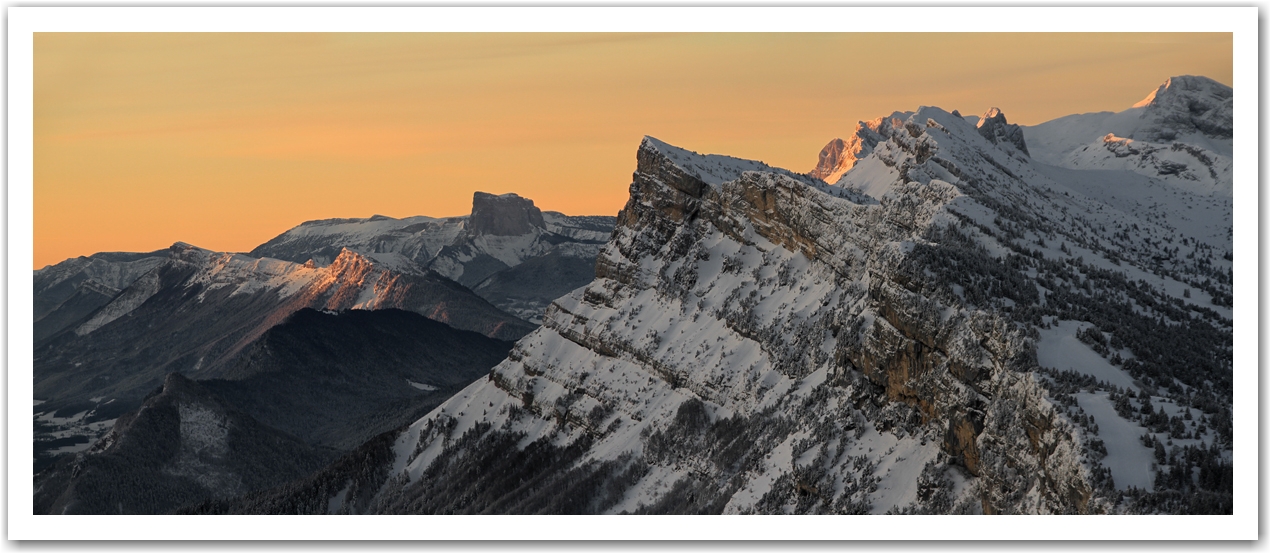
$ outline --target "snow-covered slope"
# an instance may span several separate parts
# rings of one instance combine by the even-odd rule
[[[878,138],[835,185],[751,161],[697,154],[648,137],[640,144],[630,198],[596,264],[595,281],[552,303],[541,328],[519,341],[504,363],[390,441],[376,441],[354,456],[379,463],[353,472],[346,461],[309,484],[224,507],[224,512],[275,512],[283,505],[303,504],[305,512],[978,513],[1229,512],[1231,355],[1229,241],[1216,232],[1230,223],[1197,214],[1179,224],[1151,198],[1160,183],[1137,176],[1120,204],[1103,202],[1111,193],[1029,158],[1029,147],[996,112],[969,124],[961,115],[926,106],[861,125]]]
[[[607,240],[614,224],[611,216],[568,216],[554,212],[541,212],[529,199],[513,194],[494,195],[476,191],[471,215],[444,219],[421,217],[399,219],[377,216],[367,219],[340,219],[306,222],[257,247],[250,255],[302,262],[312,259],[318,267],[328,264],[344,249],[355,251],[402,272],[421,273],[429,269],[477,291],[481,296],[501,308],[533,322],[539,322],[547,304],[560,293],[542,300],[532,292],[544,288],[571,290],[590,280],[573,278],[572,265],[592,264],[599,245]],[[525,290],[506,291],[506,286],[480,286],[484,281],[532,259],[538,259],[537,280],[526,280],[526,274],[501,274],[497,281],[523,283]]]
[[[138,278],[162,262],[166,256],[164,251],[146,253],[105,252],[71,259],[34,271],[33,279],[34,339],[38,343],[78,321],[106,303]]]
[[[1023,129],[1034,158],[1045,163],[1073,169],[1127,170],[1162,180],[1194,193],[1231,196],[1232,167],[1233,92],[1231,88],[1205,77],[1181,76],[1171,78],[1132,107],[1118,113],[1106,112],[1072,115]]]
[[[365,219],[337,219],[309,221],[295,227],[253,249],[250,255],[257,257],[268,257],[302,263],[311,259],[318,265],[324,266],[332,262],[344,248],[348,248],[363,254],[396,253],[414,261],[430,259],[445,245],[451,242],[463,228],[464,217],[438,219],[421,216],[398,219],[378,215]]]

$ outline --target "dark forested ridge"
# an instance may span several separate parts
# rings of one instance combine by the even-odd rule
[[[282,485],[305,476],[348,450],[362,451],[374,436],[416,419],[486,372],[505,357],[512,344],[448,326],[404,310],[324,312],[304,308],[268,331],[238,358],[222,379],[194,381],[175,373],[168,375],[163,386],[144,400],[139,410],[122,414],[109,434],[84,453],[66,456],[36,476],[36,513],[161,514],[212,499],[225,499]]]
[[[266,424],[292,434],[309,443],[348,450],[378,434],[418,418],[462,387],[481,377],[506,356],[513,343],[457,329],[411,312],[400,310],[350,310],[336,314],[304,309],[268,331],[227,370],[224,378],[203,382],[209,390]]]
[[[198,383],[172,373],[161,388],[144,401],[140,410],[120,417],[113,430],[83,454],[65,457],[51,468],[35,476],[35,507],[36,514],[162,514],[189,503],[216,497],[231,497],[303,476],[330,461],[333,452],[314,448],[291,436],[265,426],[229,406]]]

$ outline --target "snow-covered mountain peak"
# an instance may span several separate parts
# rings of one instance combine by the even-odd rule
[[[1154,105],[1165,105],[1177,102],[1181,99],[1201,101],[1210,105],[1220,103],[1233,96],[1232,88],[1207,77],[1200,76],[1184,75],[1169,78],[1156,89],[1151,92],[1142,100],[1131,107],[1144,107]]]
[[[470,235],[517,236],[545,230],[546,226],[540,209],[536,207],[531,199],[521,197],[513,193],[497,195],[476,191],[474,195],[472,212],[466,224],[466,232]]]
[[[173,255],[182,255],[191,252],[196,252],[211,253],[211,251],[182,241],[178,241],[168,248]]]
[[[960,295],[945,279],[996,265],[990,257],[1008,251],[993,237],[978,241],[979,232],[996,232],[994,219],[1031,214],[1027,204],[1045,198],[1022,184],[1030,161],[1012,153],[1010,144],[992,144],[963,118],[930,106],[860,125],[879,140],[845,177],[865,176],[879,187],[878,201],[854,201],[842,189],[735,158],[700,155],[648,138],[641,145],[629,202],[596,262],[594,282],[552,303],[539,330],[519,342],[506,362],[404,432],[395,442],[391,476],[411,483],[408,492],[386,491],[380,512],[407,512],[394,503],[445,478],[445,465],[474,451],[457,444],[458,436],[506,433],[509,452],[531,442],[576,447],[585,460],[640,468],[613,503],[590,507],[597,512],[657,510],[662,502],[687,503],[690,496],[711,512],[883,512],[921,501],[913,484],[920,473],[958,464],[959,479],[980,479],[965,494],[969,511],[1081,512],[1106,507],[1089,501],[1097,483],[1077,452],[1082,443],[1026,370],[1035,363],[1030,343],[1006,311],[992,311],[989,299]],[[1001,483],[1020,479],[1017,496],[989,496]],[[1025,434],[1018,422],[1022,416],[1044,430]],[[811,498],[804,507],[786,506],[790,495]],[[711,424],[726,430],[713,442]],[[726,449],[744,443],[733,458]]]
[[[169,258],[190,263],[200,264],[218,253],[184,242],[177,241],[168,250],[168,254]]]
[[[1233,90],[1229,87],[1206,77],[1194,76],[1171,77],[1135,107],[1144,107],[1143,119],[1145,123],[1139,133],[1131,137],[1159,142],[1173,141],[1192,133],[1199,133],[1212,138],[1228,140],[1232,138],[1233,120]]]
[[[1070,169],[1126,170],[1167,182],[1191,193],[1229,195],[1232,188],[1233,89],[1207,77],[1179,76],[1169,79],[1132,107],[1118,113],[1106,112],[1071,115],[1026,128],[1025,133],[1034,158],[1044,163]]]
[[[985,163],[993,169],[983,169],[990,173],[1002,170],[1012,178],[1027,170],[1028,158],[1026,145],[1017,126],[1005,122],[1005,116],[998,110],[974,124],[958,114],[933,106],[924,106],[913,112],[900,112],[868,122],[857,129],[859,136],[870,135],[871,147],[860,152],[854,165],[835,182],[836,188],[856,191],[880,201],[909,183],[929,184],[937,181],[961,188],[974,182],[970,166]]]
[[[531,199],[512,193],[497,194],[474,192],[471,214],[447,218],[411,217],[399,219],[378,215],[363,219],[331,219],[305,222],[252,249],[251,256],[276,258],[325,268],[350,249],[366,259],[361,261],[395,273],[426,276],[429,269],[472,289],[499,272],[501,285],[490,284],[481,288],[495,306],[536,321],[550,300],[589,281],[595,253],[613,230],[613,216],[569,216],[555,212],[542,212]],[[529,260],[538,260],[515,273],[510,270]],[[513,298],[512,289],[531,294]],[[356,259],[346,258],[340,263],[356,265]],[[559,247],[567,244],[584,244],[588,247]]]
[[[774,172],[783,174],[802,180],[806,178],[790,171],[772,167],[762,162],[715,154],[702,154],[674,146],[650,136],[645,136],[640,146],[638,155],[642,168],[647,160],[649,166],[659,165],[658,159],[663,159],[667,161],[684,176],[716,188],[726,182],[735,181],[746,171]]]

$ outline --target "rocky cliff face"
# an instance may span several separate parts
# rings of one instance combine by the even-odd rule
[[[503,236],[508,236],[528,234],[535,229],[546,230],[546,225],[541,212],[534,204],[532,200],[513,194],[494,195],[476,191],[473,200],[473,209],[464,228],[469,234]]]
[[[828,143],[821,151],[817,165],[809,175],[830,184],[836,183],[842,176],[853,168],[858,160],[868,155],[881,137],[876,131],[883,120],[879,119],[872,122],[860,122],[852,135],[846,140],[836,138]]]
[[[1004,115],[999,109],[994,107],[980,117],[976,125],[981,135],[990,142],[999,145],[1007,144],[1023,154],[1029,155],[1022,128],[1008,123]]]
[[[541,328],[518,342],[504,363],[395,437],[358,455],[381,460],[355,477],[335,467],[313,482],[220,508],[225,512],[276,512],[277,506],[303,504],[305,512],[324,512],[329,490],[360,490],[343,498],[340,512],[413,513],[625,512],[650,513],[1011,513],[1223,512],[1231,497],[1220,476],[1229,472],[1230,317],[1217,301],[1230,282],[1212,270],[1218,258],[1164,265],[1159,248],[1134,245],[1177,239],[1181,222],[1101,202],[1077,175],[1052,174],[1019,152],[1001,115],[989,138],[962,118],[933,107],[877,119],[862,127],[878,139],[837,184],[726,156],[700,155],[647,137],[639,147],[630,198],[597,260],[593,282],[551,303]],[[1192,232],[1185,242],[1206,253],[1230,246],[1218,233]],[[1178,443],[1157,471],[1147,438]],[[1211,476],[1185,481],[1195,468]]]

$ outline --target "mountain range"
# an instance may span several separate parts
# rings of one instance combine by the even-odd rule
[[[377,216],[366,219],[337,219],[306,222],[253,249],[250,255],[304,263],[312,259],[319,267],[331,262],[346,247],[398,271],[417,273],[428,269],[466,286],[501,309],[538,324],[549,301],[589,282],[595,257],[612,230],[614,218],[599,216],[568,216],[554,212],[542,212],[530,200],[511,193],[498,195],[476,192],[470,216],[438,219],[423,216],[400,219]],[[520,286],[507,286],[506,282],[520,282]]]
[[[267,332],[300,310],[405,309],[459,329],[476,331],[498,340],[516,340],[536,325],[499,308],[464,285],[426,267],[438,253],[448,260],[458,259],[457,250],[491,252],[469,257],[470,265],[491,273],[486,295],[524,313],[542,310],[550,299],[588,281],[599,241],[611,231],[611,217],[572,217],[536,209],[531,201],[512,195],[475,194],[473,215],[438,221],[424,217],[400,220],[381,217],[305,223],[246,254],[214,252],[179,242],[168,249],[147,253],[112,252],[71,259],[34,272],[35,328],[36,470],[48,467],[56,455],[82,451],[175,371],[199,379],[225,377]],[[453,262],[446,270],[456,277],[466,265]],[[410,244],[434,244],[434,249],[415,248]],[[520,224],[498,224],[516,218]],[[407,408],[395,417],[410,416]]]
[[[1218,514],[1232,511],[1232,275],[1231,88],[1201,77],[1174,77],[1125,112],[1071,116],[1031,127],[1010,124],[999,108],[975,117],[930,106],[868,120],[823,148],[814,171],[801,173],[722,155],[704,155],[646,136],[639,145],[629,199],[609,231],[579,223],[567,228],[515,196],[476,196],[472,216],[464,221],[375,219],[303,224],[252,252],[296,261],[257,260],[253,268],[273,276],[214,286],[212,280],[170,277],[158,265],[37,351],[37,393],[92,394],[83,377],[40,384],[41,370],[90,355],[73,345],[147,305],[185,305],[173,314],[199,313],[195,299],[232,307],[236,290],[299,294],[299,272],[357,265],[405,278],[429,269],[461,290],[502,287],[518,295],[510,270],[557,271],[566,247],[595,252],[590,278],[550,301],[540,321],[466,385],[417,418],[366,415],[386,422],[382,433],[333,441],[319,452],[317,433],[294,442],[334,459],[318,469],[292,441],[246,448],[277,464],[272,487],[225,477],[172,508],[183,513],[473,514],[477,513]],[[167,353],[143,379],[121,369],[108,373],[116,396],[127,378],[165,383],[151,403],[186,385],[183,377],[159,378],[168,367],[214,377],[197,384],[270,431],[305,406],[293,404],[272,415],[250,392],[267,379],[278,389],[310,388],[299,401],[324,391],[287,367],[317,367],[337,377],[369,354],[354,348],[356,330],[338,326],[313,341],[287,339],[288,326],[329,319],[371,328],[371,324],[296,308],[277,321],[202,328],[228,337],[205,346],[198,358]],[[73,468],[126,441],[148,409],[122,415],[107,438],[43,475],[58,490],[89,489]],[[333,304],[324,291],[322,309],[399,306],[429,316],[425,309],[356,287],[358,301]],[[194,438],[217,462],[205,474],[234,476],[232,440]],[[180,475],[188,438],[168,432],[160,473]],[[462,318],[476,337],[519,325],[471,316]],[[349,335],[342,354],[312,353]],[[178,425],[230,419],[181,414]],[[108,513],[110,504],[85,497],[80,503]],[[211,322],[248,309],[219,307]],[[61,492],[49,511],[71,505]],[[408,365],[391,357],[375,365]],[[305,432],[295,423],[283,437]],[[139,330],[130,343],[147,344]]]

